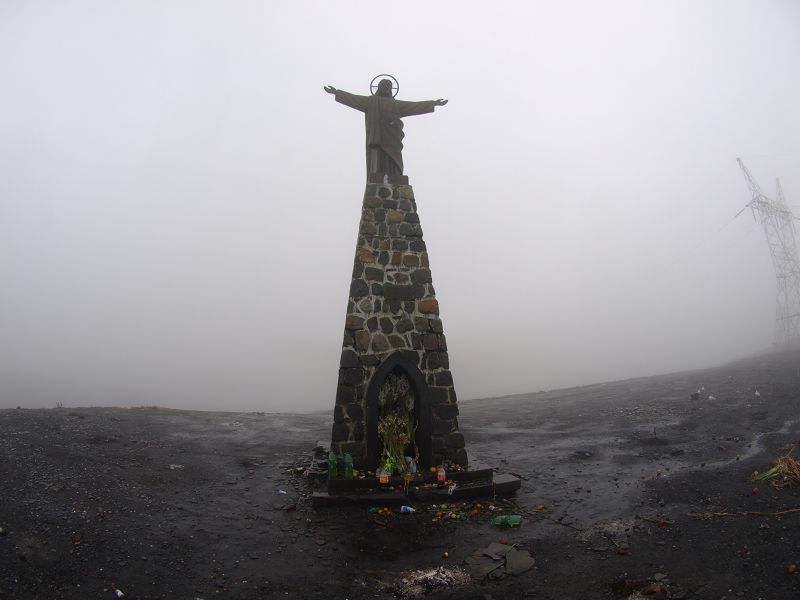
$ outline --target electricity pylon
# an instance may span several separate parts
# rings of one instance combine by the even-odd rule
[[[766,235],[776,275],[776,313],[774,342],[776,346],[789,346],[800,343],[800,262],[795,235],[795,218],[785,200],[780,180],[776,180],[777,196],[774,200],[765,195],[740,158],[736,159],[742,170],[751,194],[751,200],[748,204],[755,218],[761,222]]]

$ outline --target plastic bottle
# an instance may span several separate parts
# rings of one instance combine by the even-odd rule
[[[513,527],[521,525],[522,520],[522,515],[500,515],[496,516],[492,519],[492,524],[496,526],[505,526]]]
[[[333,479],[338,478],[338,462],[336,454],[332,451],[330,451],[328,457],[328,473],[329,479]]]
[[[443,467],[444,466],[440,466],[438,471],[437,474],[437,481],[440,483],[444,483],[446,480],[446,473]]]
[[[350,453],[346,453],[344,457],[344,473],[345,479],[353,479],[353,462],[352,457]]]
[[[388,472],[381,469],[377,474],[380,484],[384,484],[384,485],[389,483],[389,474]]]

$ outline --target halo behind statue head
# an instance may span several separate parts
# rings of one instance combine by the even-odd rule
[[[399,84],[395,77],[389,74],[380,74],[375,76],[372,80],[370,84],[370,89],[371,95],[375,95],[379,86],[379,82],[378,84],[374,83],[381,78],[389,78],[393,83],[392,91],[393,89],[392,97],[396,97],[396,96],[399,91]]]

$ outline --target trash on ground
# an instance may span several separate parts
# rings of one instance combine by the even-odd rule
[[[169,464],[168,468],[171,470],[180,470],[185,468],[184,465],[180,464]]]
[[[445,588],[451,588],[469,583],[469,575],[463,571],[457,568],[438,567],[437,569],[426,571],[415,571],[402,578],[401,582],[394,587],[393,591],[395,596],[402,599],[417,598]]]
[[[751,480],[756,481],[768,481],[774,486],[780,488],[800,483],[800,460],[791,456],[795,448],[793,445],[787,453],[770,461],[768,470],[762,472],[756,471],[751,475]]]
[[[477,550],[465,560],[467,568],[475,579],[487,578],[494,579],[501,579],[508,575],[520,575],[533,567],[535,561],[528,551],[517,549],[515,546],[492,542],[488,547]]]
[[[522,523],[522,519],[523,519],[521,515],[500,515],[492,518],[492,524],[496,526],[506,526],[513,527],[518,526]]]

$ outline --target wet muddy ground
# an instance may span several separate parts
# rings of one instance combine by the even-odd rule
[[[755,357],[724,367],[497,399],[461,402],[460,424],[471,457],[524,479],[511,511],[524,514],[523,526],[505,531],[492,526],[487,510],[463,520],[439,519],[422,505],[414,515],[377,516],[362,508],[311,508],[308,480],[295,472],[317,441],[329,437],[330,415],[187,412],[152,408],[125,409],[99,408],[0,411],[0,598],[115,598],[117,589],[127,598],[408,598],[412,590],[403,580],[441,567],[458,576],[448,585],[415,588],[429,598],[750,598],[779,599],[800,598],[800,575],[788,573],[789,564],[800,564],[800,510],[800,489],[751,483],[748,475],[800,440],[800,352]],[[522,575],[496,581],[471,578],[463,572],[465,558],[502,537],[535,556],[536,566]]]

